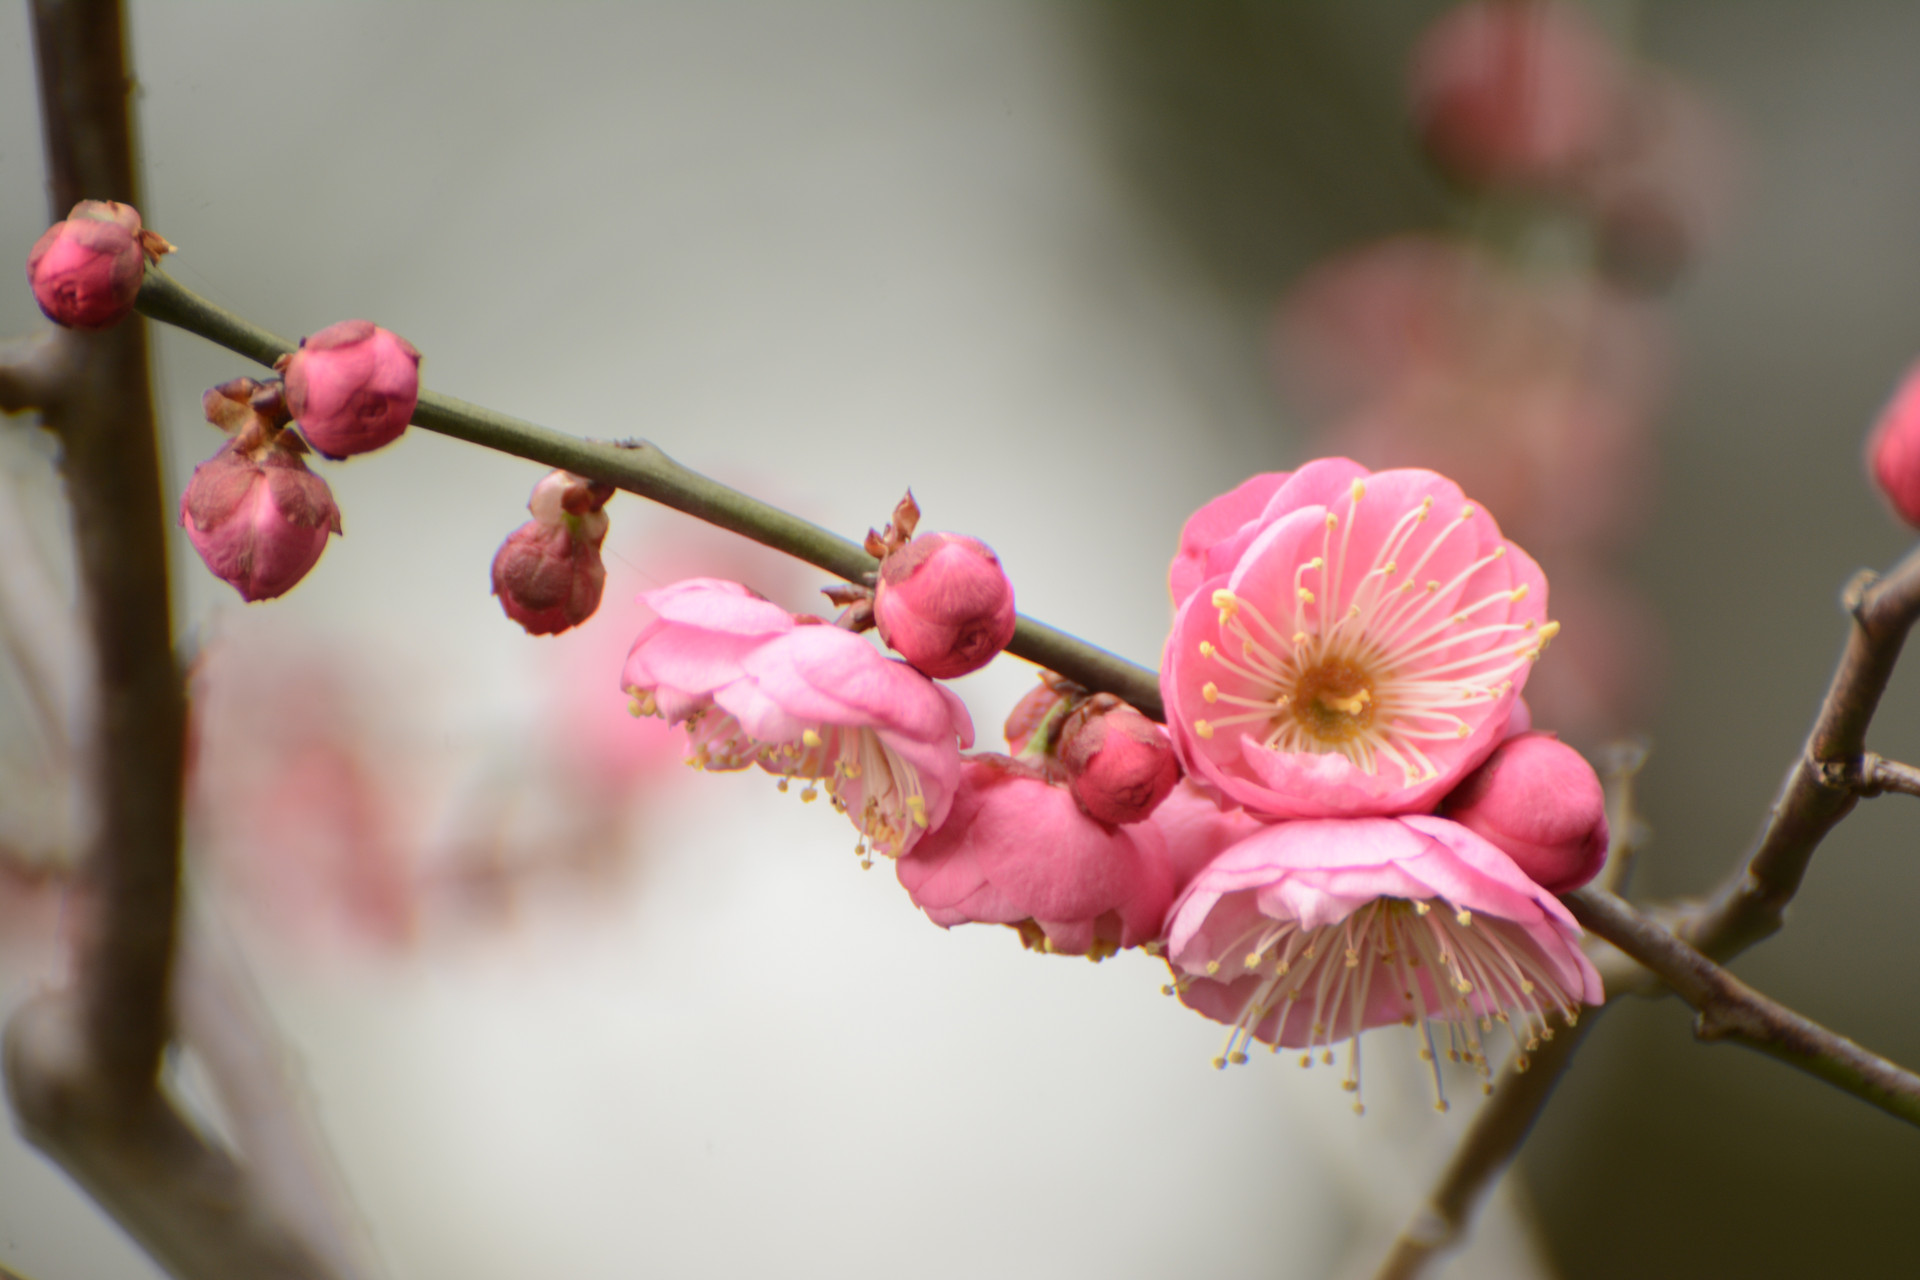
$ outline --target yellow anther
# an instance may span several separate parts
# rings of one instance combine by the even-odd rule
[[[1315,556],[1306,563],[1305,568],[1312,571],[1317,571],[1325,568],[1325,561],[1323,557]]]
[[[1350,485],[1350,495],[1352,501],[1357,502],[1363,498],[1365,491],[1365,486],[1363,482],[1357,479]]]
[[[1462,738],[1469,737],[1471,732],[1470,727],[1463,723],[1458,728],[1456,732],[1456,736]]]
[[[1211,1061],[1214,1068],[1223,1071],[1227,1063],[1226,1057],[1216,1057]]]
[[[1423,917],[1430,913],[1431,907],[1429,902],[1423,900],[1412,903],[1416,914]]]
[[[790,782],[788,778],[782,777],[777,780],[776,787],[778,791],[784,793],[789,790]]]
[[[1437,1112],[1444,1113],[1449,1112],[1449,1103],[1444,1099],[1437,1099],[1434,1105]]]
[[[1325,519],[1327,528],[1332,529],[1338,527],[1338,517],[1332,512],[1327,512]]]
[[[907,805],[915,827],[926,828],[929,824],[924,797],[916,795],[907,798]]]
[[[1307,588],[1301,587],[1297,589],[1297,594],[1300,600],[1305,603],[1312,603],[1315,599],[1313,592]]]
[[[810,803],[817,798],[818,794],[817,788],[812,785],[808,785],[800,794],[800,799],[804,802]]]
[[[1546,644],[1559,634],[1562,625],[1557,621],[1551,621],[1539,628],[1539,647],[1544,648]]]
[[[1284,977],[1290,972],[1290,965],[1288,961],[1284,959],[1277,960],[1275,968],[1275,975]]]
[[[1217,685],[1211,681],[1202,686],[1201,693],[1204,701],[1210,704],[1218,701],[1219,693]]]
[[[1228,1055],[1228,1061],[1236,1065],[1243,1065],[1249,1060],[1244,1052],[1236,1051]]]
[[[1507,552],[1507,545],[1503,543],[1495,548],[1492,554],[1492,558],[1496,559],[1504,557]]]
[[[1523,599],[1529,594],[1530,588],[1530,584],[1522,584],[1510,593],[1510,601],[1517,602]]]
[[[803,744],[810,749],[819,748],[822,744],[822,739],[815,730],[809,728],[803,731],[802,738]]]
[[[1247,955],[1244,960],[1244,967],[1251,969],[1257,967],[1262,957],[1260,953],[1254,952]]]
[[[1475,513],[1475,507],[1470,503],[1463,506],[1460,518],[1464,520],[1472,517]]]
[[[1204,740],[1210,740],[1214,735],[1213,727],[1207,720],[1197,719],[1194,723],[1195,734]]]
[[[1210,658],[1214,657],[1217,651],[1214,645],[1209,641],[1203,640],[1199,646],[1199,651],[1202,658]]]
[[[1210,976],[1216,975],[1219,971],[1221,967],[1219,961],[1209,960],[1205,966],[1206,972]]]
[[[1303,1069],[1310,1068],[1312,1064],[1312,1058],[1310,1052],[1301,1056],[1300,1065]]]
[[[1398,567],[1396,561],[1390,561],[1382,567],[1381,572],[1383,576],[1392,574],[1396,572]]]
[[[1349,715],[1356,714],[1371,701],[1371,692],[1364,688],[1347,697],[1336,697],[1323,693],[1318,700],[1327,709]]]
[[[1308,637],[1304,631],[1293,634],[1292,643],[1296,648],[1305,646],[1308,642]]]

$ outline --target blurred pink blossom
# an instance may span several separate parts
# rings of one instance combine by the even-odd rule
[[[1866,444],[1866,462],[1873,481],[1894,512],[1909,525],[1920,529],[1920,363],[1916,363],[1906,373],[1874,424]]]

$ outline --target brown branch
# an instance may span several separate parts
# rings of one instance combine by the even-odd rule
[[[0,342],[0,412],[11,414],[40,407],[60,380],[66,347],[61,330],[50,329],[29,336]]]
[[[1375,1280],[1412,1280],[1463,1239],[1483,1198],[1516,1154],[1601,1010],[1596,1009],[1529,1054],[1525,1071],[1510,1064],[1500,1073],[1493,1092],[1475,1115],[1429,1197],[1398,1236]]]
[[[1614,895],[1595,889],[1583,889],[1563,899],[1583,926],[1644,964],[1699,1013],[1695,1034],[1702,1040],[1730,1040],[1758,1050],[1820,1078],[1909,1123],[1920,1126],[1920,1077],[1870,1052],[1755,991],[1662,927]]]
[[[1707,903],[1677,919],[1678,935],[1706,956],[1724,960],[1776,931],[1819,842],[1857,803],[1866,731],[1909,631],[1920,611],[1920,549],[1916,549],[1882,579],[1864,572],[1851,583],[1842,597],[1853,621],[1847,644],[1804,748],[1773,807],[1768,823],[1744,868],[1722,885]]]
[[[12,395],[32,401],[61,440],[94,689],[80,775],[92,828],[82,834],[73,989],[43,995],[16,1012],[5,1036],[6,1085],[21,1133],[53,1157],[176,1276],[223,1280],[247,1277],[324,1277],[329,1272],[270,1216],[238,1164],[192,1129],[157,1085],[170,1027],[168,996],[177,915],[185,718],[184,688],[172,653],[163,501],[144,321],[131,318],[104,333],[66,332],[41,349],[11,347]],[[82,198],[137,203],[123,16],[116,0],[33,0],[31,10],[52,212],[57,219]]]
[[[1859,776],[1853,784],[1863,797],[1871,797],[1887,792],[1894,792],[1920,797],[1920,768],[1884,758],[1869,751],[1861,760]]]

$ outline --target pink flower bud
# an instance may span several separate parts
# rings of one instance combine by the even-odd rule
[[[48,318],[66,327],[93,330],[111,327],[131,312],[143,280],[146,263],[173,248],[156,234],[142,230],[140,213],[129,205],[104,201],[80,201],[64,221],[54,224],[33,246],[26,265],[34,296]]]
[[[363,319],[336,323],[303,340],[300,348],[275,365],[284,371],[288,404],[306,440],[321,455],[335,460],[381,448],[398,437],[409,423],[417,403],[419,352],[404,339]]]
[[[1416,48],[1410,79],[1413,116],[1425,144],[1444,167],[1467,181],[1550,187],[1563,183],[1600,150],[1614,124],[1627,76],[1612,46],[1576,6],[1550,0],[1479,0],[1452,8],[1433,24]]]
[[[882,558],[874,604],[875,621],[884,641],[922,673],[937,678],[954,678],[982,668],[1012,640],[1016,619],[1013,588],[993,551],[974,538],[948,533],[922,535]]]
[[[1909,525],[1920,529],[1920,363],[1909,370],[1871,432],[1866,447],[1867,463],[1873,479],[1897,514]]]
[[[1114,826],[1138,822],[1148,817],[1183,776],[1166,731],[1110,694],[1096,695],[1070,716],[1063,730],[1060,757],[1068,773],[1070,790],[1085,812],[1097,820]]]
[[[1576,889],[1597,874],[1605,860],[1609,837],[1603,790],[1593,769],[1580,754],[1547,733],[1529,732],[1507,740],[1443,802],[1440,812],[1505,852],[1526,876],[1548,892],[1558,894]]]
[[[602,507],[614,491],[611,485],[589,481],[564,471],[554,471],[537,484],[527,506],[535,518],[514,531],[499,548],[492,565],[493,590],[507,615],[533,635],[557,634],[585,622],[599,607],[606,576],[599,552],[610,524]]]
[[[225,443],[212,458],[196,467],[181,500],[181,521],[194,548],[210,570],[251,602],[279,597],[298,583],[320,558],[330,534],[342,532],[340,513],[324,480],[305,467],[297,438],[276,432],[263,443],[258,433],[243,431]]]

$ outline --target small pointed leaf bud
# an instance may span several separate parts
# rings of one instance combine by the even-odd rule
[[[324,457],[337,460],[383,447],[398,437],[410,422],[418,399],[420,353],[404,339],[363,319],[336,323],[302,340],[301,347],[275,365],[284,372],[288,405],[308,443]]]
[[[264,440],[258,431],[241,430],[208,461],[197,466],[181,499],[181,521],[193,546],[214,575],[228,582],[249,602],[278,597],[296,585],[320,558],[330,534],[342,532],[340,514],[325,481],[305,467],[298,438],[277,432]]]
[[[921,673],[937,678],[953,678],[983,668],[1013,637],[1016,619],[1013,588],[994,553],[977,539],[949,533],[934,533],[916,537],[881,560],[874,604],[874,617],[883,640]]]
[[[1875,425],[1867,442],[1867,463],[1873,479],[1898,516],[1910,526],[1920,528],[1920,363],[1909,370]]]
[[[614,491],[612,485],[589,481],[565,471],[554,471],[537,484],[527,507],[535,518],[516,529],[499,548],[492,565],[493,593],[499,597],[505,613],[532,635],[558,634],[582,623],[598,609],[606,576],[599,551],[610,525],[603,507]]]
[[[1083,810],[1097,820],[1112,825],[1131,824],[1147,818],[1183,776],[1171,743],[1164,729],[1111,694],[1097,694],[1073,712],[1062,729],[1059,756],[1068,773],[1070,789]]]
[[[173,249],[163,238],[142,229],[140,213],[129,205],[107,201],[80,201],[64,221],[54,224],[35,244],[28,255],[27,270],[34,296],[48,318],[66,327],[93,330],[111,327],[131,312],[143,281],[146,263]]]
[[[1603,866],[1609,841],[1603,790],[1594,770],[1580,754],[1547,733],[1529,732],[1507,740],[1444,801],[1439,812],[1487,840],[1510,856],[1523,873],[1549,893],[1566,893],[1588,882]]]

